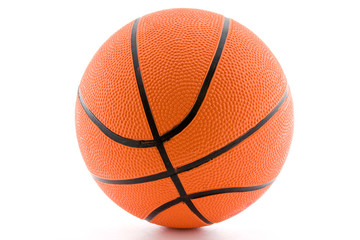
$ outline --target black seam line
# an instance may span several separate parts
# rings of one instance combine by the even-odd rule
[[[143,106],[148,123],[152,133],[153,137],[156,142],[156,146],[166,168],[168,173],[171,174],[171,178],[179,194],[181,199],[185,202],[192,212],[207,224],[211,224],[196,208],[188,197],[182,184],[177,174],[175,174],[175,170],[171,163],[163,144],[160,138],[152,112],[149,103],[146,93],[141,73],[139,62],[137,47],[137,28],[140,20],[139,18],[134,21],[131,33],[131,46],[133,62],[134,69],[138,88]]]
[[[92,177],[98,181],[103,183],[110,184],[125,185],[136,184],[154,181],[161,179],[163,179],[168,177],[171,175],[166,171],[159,173],[142,177],[130,179],[118,180],[113,180],[101,178],[93,174],[92,173]]]
[[[219,43],[213,59],[206,76],[200,91],[194,105],[188,114],[181,122],[168,132],[161,136],[161,139],[163,142],[168,140],[178,134],[188,126],[195,117],[205,97],[211,81],[215,72],[217,66],[219,62],[227,37],[229,29],[229,25],[230,21],[229,18],[225,18],[224,21],[221,35]]]
[[[213,59],[205,79],[195,103],[190,111],[186,117],[177,125],[172,129],[160,137],[163,142],[169,140],[173,137],[178,134],[189,125],[196,115],[205,97],[211,81],[214,74],[222,53],[225,44],[229,29],[229,24],[230,20],[227,18],[225,18],[221,35],[219,43]],[[156,146],[156,141],[152,140],[136,140],[123,137],[115,133],[108,128],[88,109],[83,100],[79,89],[79,99],[83,108],[88,116],[101,131],[107,136],[114,141],[123,145],[136,148],[147,148]]]
[[[152,140],[135,140],[123,137],[115,133],[105,126],[90,110],[86,105],[83,100],[81,95],[80,88],[79,86],[78,93],[78,97],[82,107],[92,122],[108,137],[114,141],[123,145],[131,147],[140,148],[145,148],[152,147],[156,145],[156,141]]]
[[[249,130],[244,134],[232,142],[202,158],[195,161],[189,164],[176,168],[174,172],[170,173],[166,171],[143,177],[131,179],[119,180],[110,180],[94,177],[99,181],[106,183],[113,184],[132,184],[143,183],[158,180],[163,178],[170,177],[174,174],[178,174],[183,172],[188,171],[201,165],[206,163],[236,146],[249,137],[259,129],[267,122],[268,122],[273,115],[278,111],[285,101],[288,95],[288,90],[289,92],[288,86],[282,98],[274,109],[262,120],[255,126]]]
[[[189,199],[196,199],[208,196],[227,193],[238,193],[254,191],[259,190],[268,186],[273,183],[275,180],[274,178],[273,180],[264,184],[255,186],[246,187],[242,187],[224,188],[211,190],[207,191],[199,192],[188,195]],[[164,204],[159,207],[149,214],[145,219],[145,220],[150,221],[163,211],[183,201],[181,198],[177,198]]]
[[[217,150],[216,150],[208,155],[193,162],[189,164],[183,166],[176,169],[176,172],[180,173],[183,172],[188,171],[199,166],[204,164],[224,153],[228,151],[236,146],[249,137],[258,130],[267,122],[272,118],[277,111],[278,111],[285,101],[288,95],[289,90],[288,85],[284,94],[281,100],[271,112],[255,126],[247,131],[247,132],[238,138],[221,148]]]
[[[227,188],[217,189],[206,191],[194,193],[189,195],[190,200],[191,199],[195,199],[213,195],[225,193],[236,193],[253,191],[261,189],[266,187],[271,184],[276,180],[274,178],[273,180],[264,184],[255,186],[245,187],[237,187]]]
[[[183,200],[185,203],[194,214],[204,222],[210,225],[210,224],[214,224],[213,223],[204,217],[196,207],[193,203],[190,198],[185,198],[187,199]]]
[[[181,198],[177,198],[164,204],[160,206],[150,213],[145,219],[145,220],[150,221],[154,218],[161,212],[183,201],[182,200]]]

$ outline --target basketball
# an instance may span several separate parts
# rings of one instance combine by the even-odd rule
[[[223,221],[241,212],[262,196],[276,179],[286,159],[290,147],[293,131],[293,108],[291,94],[286,78],[276,58],[264,43],[251,31],[234,20],[212,12],[194,9],[171,9],[148,14],[133,21],[121,28],[102,45],[89,64],[82,78],[77,94],[75,115],[77,138],[83,159],[93,178],[105,194],[119,206],[134,216],[159,225],[175,228],[193,228],[206,226]]]

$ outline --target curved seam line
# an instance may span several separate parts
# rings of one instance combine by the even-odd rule
[[[228,34],[230,21],[229,18],[225,17],[219,42],[214,56],[206,76],[199,93],[197,98],[192,108],[184,119],[177,125],[167,132],[161,136],[161,140],[164,142],[169,140],[178,134],[183,130],[190,124],[197,114],[204,100],[210,85],[212,79],[214,75],[222,54]]]
[[[83,109],[92,122],[108,137],[112,140],[123,145],[131,147],[140,148],[145,148],[154,147],[157,143],[153,140],[136,140],[123,137],[117,134],[112,131],[101,122],[91,111],[86,105],[81,95],[80,88],[79,86],[78,93],[78,97],[81,105]]]
[[[173,137],[178,134],[188,126],[195,117],[202,104],[204,100],[211,81],[214,74],[224,48],[229,29],[229,19],[225,18],[220,40],[213,59],[206,76],[199,93],[197,98],[192,108],[184,119],[180,123],[164,134],[160,138],[163,142],[168,141]],[[118,143],[122,144],[126,146],[138,148],[145,148],[154,147],[156,144],[156,142],[152,140],[136,140],[123,137],[115,133],[108,128],[90,111],[82,100],[79,87],[79,98],[82,106],[88,116],[106,136]]]
[[[199,192],[188,195],[190,199],[196,199],[205,197],[213,195],[228,193],[238,193],[254,191],[262,189],[268,186],[273,183],[275,179],[271,180],[271,181],[261,185],[247,187],[243,187],[223,188],[217,189]],[[178,204],[184,201],[180,198],[176,198],[176,199],[170,201],[164,204],[157,208],[148,215],[145,219],[145,220],[150,221],[163,211],[169,208]]]
[[[288,95],[289,89],[288,85],[287,84],[286,90],[281,100],[271,112],[255,126],[247,131],[247,132],[238,138],[221,148],[211,153],[206,156],[188,164],[183,166],[176,169],[177,172],[183,172],[188,171],[194,168],[204,164],[230,150],[242,142],[249,137],[258,130],[276,114],[285,101]]]
[[[134,23],[131,32],[131,47],[133,63],[137,83],[140,96],[148,123],[154,139],[156,142],[156,146],[164,164],[168,172],[171,174],[175,173],[175,170],[168,156],[162,141],[159,134],[151,109],[147,96],[144,84],[141,73],[137,45],[137,29],[140,19],[141,18],[137,18]],[[197,217],[203,221],[208,224],[213,224],[203,216],[196,208],[188,197],[184,188],[177,174],[173,174],[171,178],[180,196],[190,209]]]
[[[114,180],[101,178],[93,174],[91,174],[93,178],[100,182],[109,184],[126,185],[144,183],[154,181],[167,178],[168,177],[170,177],[170,175],[167,170],[156,174],[146,176],[142,177],[134,178],[130,179]]]
[[[182,202],[182,199],[179,197],[162,205],[157,208],[150,213],[145,219],[146,220],[150,222],[153,218],[154,218],[160,213],[171,207],[176,205]]]
[[[264,184],[259,185],[255,186],[245,187],[238,187],[224,188],[211,190],[200,192],[194,193],[189,195],[190,198],[192,199],[196,199],[208,196],[226,193],[235,193],[244,192],[255,191],[266,187],[271,184],[276,180],[274,179]]]
[[[267,122],[271,119],[284,103],[288,95],[289,90],[288,85],[282,98],[274,109],[262,120],[256,125],[238,138],[221,148],[211,153],[206,156],[195,161],[180,167],[176,168],[174,172],[172,173],[165,171],[143,177],[121,180],[113,180],[103,179],[94,175],[92,176],[96,179],[101,182],[112,184],[133,184],[149,182],[169,177],[176,174],[191,170],[204,164],[224,153],[228,151],[249,137],[259,129]]]

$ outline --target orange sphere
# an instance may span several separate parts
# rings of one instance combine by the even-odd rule
[[[292,100],[285,76],[275,57],[262,41],[248,29],[233,20],[211,12],[193,9],[170,9],[146,15],[126,25],[108,39],[98,51],[87,68],[80,84],[76,106],[76,130],[81,153],[88,168],[100,188],[118,205],[133,215],[159,225],[177,228],[190,228],[199,227],[222,221],[239,213],[259,198],[269,187],[281,170],[289,150],[293,131],[293,111]]]

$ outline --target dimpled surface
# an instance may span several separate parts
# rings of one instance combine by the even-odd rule
[[[201,11],[181,11],[174,9],[164,12],[159,12],[144,16],[140,20],[138,31],[138,48],[140,67],[146,91],[153,114],[160,134],[163,134],[168,131],[183,120],[195,102],[216,50],[221,33],[223,21],[223,16],[209,12]]]
[[[116,203],[125,210],[134,215],[142,219],[146,217],[150,212],[154,210],[154,206],[162,205],[164,203],[172,200],[179,196],[175,187],[169,178],[165,178],[157,181],[139,184],[129,185],[122,185],[108,184],[96,181],[105,194]]]
[[[234,21],[231,21],[229,32],[222,55],[204,101],[198,113],[188,127],[170,141],[165,143],[165,146],[170,159],[176,167],[187,164],[207,155],[211,152],[225,145],[234,140],[243,134],[249,129],[253,127],[269,113],[280,100],[284,93],[286,88],[286,80],[280,66],[268,48],[262,43],[260,39],[247,29]]]
[[[287,84],[285,76],[275,57],[262,41],[252,32],[240,24],[230,19],[228,33],[222,53],[204,99],[196,115],[185,128],[163,144],[168,157],[175,169],[200,159],[236,140],[258,124],[278,105],[286,92]],[[218,14],[196,9],[171,9],[149,14],[139,19],[136,32],[138,58],[143,83],[153,117],[160,135],[164,134],[181,123],[193,107],[218,47],[224,24],[224,17]],[[81,95],[86,106],[106,127],[120,136],[136,140],[149,140],[153,139],[141,100],[134,69],[131,41],[131,32],[135,22],[131,22],[110,37],[98,51],[87,68],[80,84]],[[259,186],[274,180],[280,172],[289,150],[293,131],[293,108],[290,90],[287,96],[275,114],[263,125],[243,141],[229,150],[201,165],[184,172],[177,173],[181,183],[188,195],[222,188]],[[129,147],[116,142],[107,137],[88,116],[77,98],[76,107],[76,130],[81,153],[90,172],[97,177],[107,180],[126,180],[166,172],[163,160],[156,146],[144,148]],[[102,190],[117,204],[130,213],[142,219],[152,216],[149,222],[169,227],[182,228],[199,227],[209,225],[202,220],[183,202],[171,178],[165,176],[154,181],[125,185],[96,181]],[[196,208],[205,218],[214,223],[222,221],[242,211],[259,198],[270,186],[248,192],[217,194],[191,199]],[[153,211],[176,198],[180,202],[156,214],[151,215]]]
[[[293,121],[293,112],[291,95],[289,95],[279,111],[262,127],[248,138],[232,149],[210,161],[198,167],[186,172],[180,173],[179,176],[188,194],[201,191],[205,191],[219,188],[257,186],[269,182],[277,177],[284,163],[287,156],[292,135]]]
[[[78,141],[83,158],[90,172],[99,177],[107,179],[124,179],[141,177],[156,173],[161,172],[166,170],[163,164],[160,156],[156,148],[133,148],[122,145],[112,140],[103,134],[100,130],[88,117],[82,107],[78,99],[77,98],[76,107],[76,125]]]
[[[249,192],[235,193],[228,193],[208,196],[201,198],[192,200],[194,204],[198,210],[202,212],[211,222],[215,223],[220,222],[229,218],[239,213],[248,207],[264,194],[264,192],[270,187],[268,186],[264,188],[259,190]]]
[[[186,203],[180,203],[176,205],[171,207],[165,211],[162,212],[154,218],[151,222],[160,225],[164,225],[169,227],[178,228],[190,228],[206,226],[207,224],[202,221],[194,215],[191,211],[185,204]]]
[[[150,129],[147,123],[137,86],[132,61],[130,35],[133,22],[122,28],[107,40],[95,55],[84,73],[80,86],[80,90],[83,98],[86,105],[102,123],[114,132],[124,137],[138,140],[145,139],[152,139]]]

